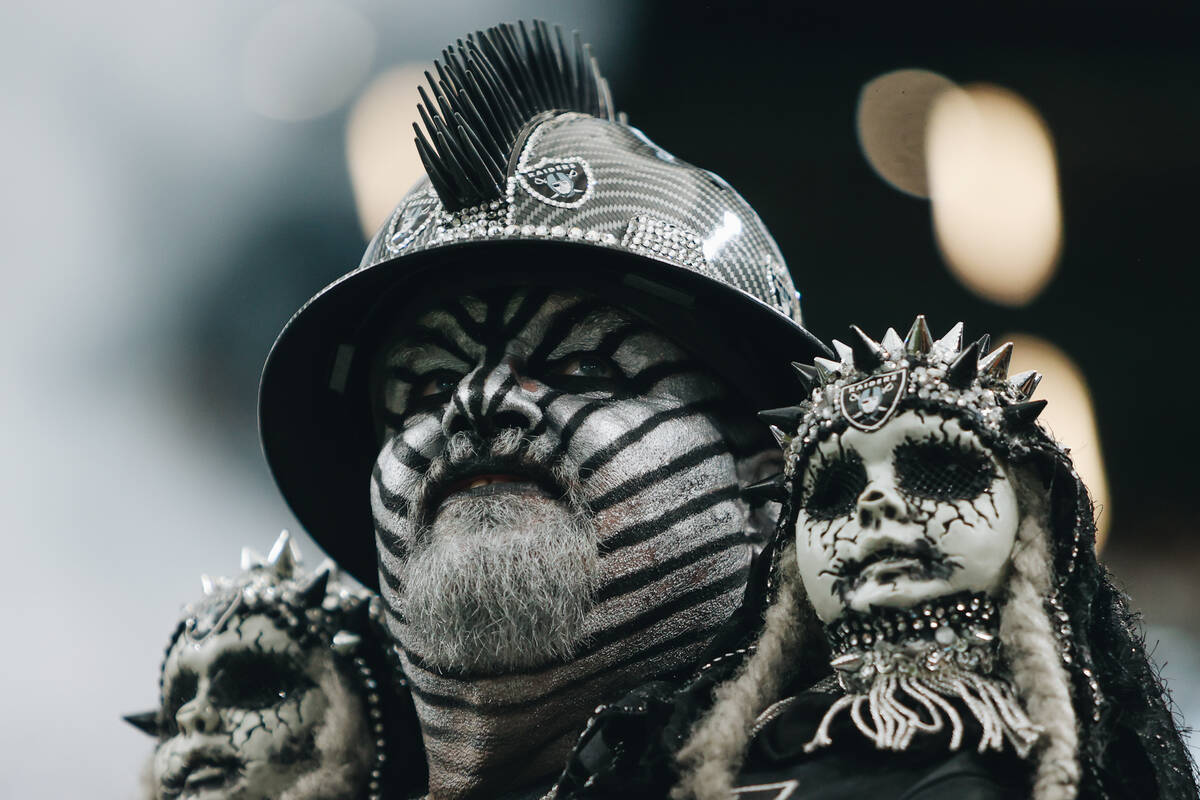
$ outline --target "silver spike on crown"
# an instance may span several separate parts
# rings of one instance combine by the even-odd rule
[[[266,557],[248,547],[242,549],[241,560],[242,573],[235,577],[201,576],[203,596],[196,602],[185,608],[185,636],[196,642],[223,628],[233,614],[254,613],[273,605],[283,605],[292,616],[313,612],[334,619],[330,614],[348,614],[370,602],[370,594],[339,582],[336,566],[328,558],[311,574],[301,569],[302,557],[291,535],[285,530],[280,534]]]
[[[878,343],[856,326],[851,326],[850,344],[833,340],[839,361],[816,357],[811,368],[794,364],[808,395],[798,406],[764,412],[764,421],[771,423],[772,434],[789,455],[789,469],[800,450],[823,436],[845,412],[840,400],[842,389],[877,375],[904,371],[903,396],[950,407],[957,413],[971,413],[996,432],[1034,424],[1046,402],[1030,400],[1042,376],[1034,370],[1007,377],[1014,345],[1008,341],[985,354],[991,338],[985,336],[963,347],[963,323],[957,323],[940,338],[934,341],[924,315],[917,317],[903,341],[892,327]],[[799,417],[796,425],[786,425],[787,418]]]

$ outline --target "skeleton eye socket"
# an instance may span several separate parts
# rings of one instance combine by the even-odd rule
[[[918,497],[942,501],[971,500],[985,492],[996,478],[996,467],[987,454],[972,445],[942,440],[910,441],[897,446],[894,455],[894,467],[898,488],[905,493]]]
[[[855,510],[858,498],[868,483],[866,472],[861,458],[854,450],[840,454],[816,467],[810,490],[806,495],[803,506],[808,516],[815,519],[832,519],[851,514]]]
[[[211,693],[214,701],[220,706],[233,708],[262,709],[275,705],[294,693],[308,688],[314,684],[291,660],[276,654],[243,653],[230,653],[231,657],[213,679]]]

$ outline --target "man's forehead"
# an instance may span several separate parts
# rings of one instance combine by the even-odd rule
[[[428,343],[431,334],[454,338],[465,334],[473,340],[520,339],[535,341],[545,336],[553,324],[572,308],[580,312],[570,316],[571,328],[558,331],[563,336],[585,329],[600,332],[608,332],[628,323],[633,317],[629,312],[590,296],[568,291],[541,291],[525,288],[514,288],[431,300],[422,310],[410,315],[394,329],[389,350],[403,350]]]

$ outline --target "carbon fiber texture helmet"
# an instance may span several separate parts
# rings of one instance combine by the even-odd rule
[[[427,173],[404,197],[369,245],[359,266],[318,293],[285,325],[266,362],[260,386],[259,417],[263,451],[281,491],[301,523],[341,566],[372,587],[377,582],[367,486],[380,441],[369,411],[368,370],[385,331],[436,295],[495,286],[541,285],[596,294],[650,320],[743,390],[751,403],[783,402],[792,388],[789,361],[829,353],[802,325],[798,295],[779,249],[752,207],[720,177],[676,158],[615,115],[606,83],[578,34],[568,48],[559,28],[539,23],[492,27],[444,50],[419,107],[424,127],[415,126],[416,143]]]

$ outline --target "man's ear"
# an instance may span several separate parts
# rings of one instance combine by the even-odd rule
[[[782,473],[785,462],[783,452],[775,446],[739,460],[737,468],[739,482],[743,487],[755,484]],[[780,503],[759,499],[749,503],[746,533],[759,547],[766,542],[774,531],[781,508]]]

